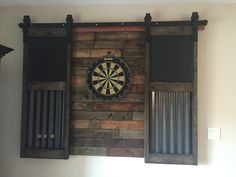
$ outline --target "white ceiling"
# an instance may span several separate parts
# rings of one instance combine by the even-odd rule
[[[0,0],[0,6],[19,5],[56,5],[54,4],[60,5],[64,5],[66,4],[71,5],[69,4],[78,5],[89,5],[108,4],[144,4],[167,3],[236,3],[236,0]]]

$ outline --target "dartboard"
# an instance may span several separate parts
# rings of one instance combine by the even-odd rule
[[[104,57],[106,58],[99,59],[88,68],[87,81],[90,92],[95,96],[101,98],[105,100],[114,100],[119,98],[125,94],[129,88],[130,84],[130,73],[127,65],[122,59],[113,57]]]

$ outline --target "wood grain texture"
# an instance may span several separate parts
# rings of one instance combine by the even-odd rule
[[[189,91],[189,92],[193,91],[193,84],[189,82],[150,82],[150,91],[171,91],[175,92],[184,91]]]
[[[94,145],[94,146],[99,147],[114,147],[131,148],[143,148],[144,146],[144,140],[142,139],[127,139],[111,138],[95,138]]]
[[[90,49],[94,48],[94,41],[91,41],[88,40],[84,41],[73,41],[72,48],[73,46],[72,50],[83,49]]]
[[[101,102],[101,99],[95,97],[89,93],[89,91],[85,92],[87,93],[81,94],[73,94],[71,95],[73,103],[74,102],[78,101],[81,102],[81,101],[88,102]],[[144,95],[142,94],[128,94],[126,95],[122,98],[117,101],[118,102],[128,102],[137,103],[144,102]]]
[[[123,129],[119,131],[119,137],[122,139],[144,139],[144,131],[142,130],[127,130]]]
[[[105,120],[101,120],[101,128],[104,129],[117,129],[122,130],[120,129],[131,130],[143,130],[144,128],[144,121],[142,120],[125,121],[121,121]]]
[[[131,112],[123,112],[101,111],[72,111],[72,119],[80,119],[91,120],[89,119],[100,120],[132,120],[133,118],[133,113]]]
[[[95,33],[95,40],[109,40],[113,41],[118,40],[135,40],[144,39],[144,33],[142,32],[103,32],[99,33]]]
[[[86,50],[80,49],[82,50],[73,50],[72,53],[72,57],[75,58],[101,58],[105,56],[110,55],[117,57],[121,57],[121,50],[117,49],[93,49],[89,50],[85,49]]]
[[[144,112],[133,112],[133,120],[144,120],[145,114],[144,116]]]
[[[86,75],[72,75],[71,79],[71,83],[72,87],[75,86],[87,86],[86,79]]]
[[[143,148],[108,148],[108,156],[118,156],[133,157],[142,157],[144,156],[144,152]]]
[[[97,49],[122,49],[124,46],[124,41],[95,41],[95,45],[94,48]]]
[[[74,111],[91,111],[92,109],[92,107],[90,103],[84,102],[71,102],[71,110]]]
[[[160,26],[158,27],[152,27],[151,30],[151,34],[152,36],[159,35],[191,35],[193,33],[192,26]]]
[[[27,88],[30,90],[54,90],[56,91],[65,90],[65,82],[63,81],[55,82],[51,82],[45,81],[43,82],[29,82]]]
[[[112,31],[108,32],[102,31],[91,32],[85,31],[78,31],[74,33],[73,46],[71,76],[71,130],[71,146],[74,148],[72,153],[80,155],[107,155],[108,148],[115,148],[110,150],[111,155],[122,156],[143,156],[144,140],[144,89],[145,73],[144,69],[145,63],[145,52],[144,48],[145,44],[144,37],[144,32],[116,32]],[[88,67],[102,57],[109,55],[120,57],[127,63],[131,73],[131,86],[127,94],[118,100],[111,102],[105,102],[101,99],[95,97],[89,93],[86,81]]]
[[[144,86],[145,88],[144,84],[140,84],[142,85],[131,85],[130,89],[130,93],[135,94],[143,94],[145,90]]]
[[[144,104],[142,103],[93,103],[92,106],[92,110],[95,111],[104,111],[102,110],[107,111],[144,111]]]
[[[75,147],[78,146],[93,147],[95,142],[95,138],[84,138],[78,137],[80,138],[76,137],[71,137],[70,140],[70,145]]]
[[[28,36],[33,37],[65,37],[66,35],[66,29],[64,28],[29,28],[28,31]]]
[[[145,44],[144,40],[126,40],[124,44],[124,48],[127,49],[144,49],[145,48]]]
[[[133,75],[131,81],[131,83],[135,85],[140,84],[144,84],[145,80],[145,75]]]
[[[100,120],[71,120],[71,128],[100,128],[101,126]]]
[[[123,55],[124,59],[126,57],[144,57],[145,56],[145,52],[144,48],[133,49],[127,48],[129,49],[124,49],[123,51]]]
[[[117,129],[92,129],[94,128],[90,129],[89,128],[87,129],[72,129],[71,132],[71,137],[84,138],[96,138],[94,137],[99,138],[119,138],[119,130]]]
[[[75,41],[89,41],[87,40],[92,41],[94,40],[94,33],[90,32],[84,33],[86,32],[80,33],[75,32],[75,33],[72,34],[72,40]]]
[[[143,28],[145,27],[139,26],[122,26],[106,27],[102,27],[96,26],[98,27],[77,27],[73,28],[73,32],[137,32],[146,30]]]
[[[95,147],[83,147],[73,146],[71,147],[70,148],[70,154],[73,155],[87,155],[102,156],[106,156],[107,154],[107,148]]]

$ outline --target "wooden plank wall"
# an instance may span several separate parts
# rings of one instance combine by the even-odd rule
[[[144,78],[145,49],[144,32],[139,31],[129,32],[83,32],[74,30],[73,35],[72,53],[71,100],[71,125],[70,154],[79,155],[123,156],[140,157],[144,157]],[[114,102],[106,102],[93,97],[89,92],[86,82],[88,66],[100,58],[109,54],[123,58],[129,66],[131,73],[131,86],[128,94],[123,97],[119,100]]]

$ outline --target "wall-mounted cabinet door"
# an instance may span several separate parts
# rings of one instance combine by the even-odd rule
[[[70,57],[71,53],[70,34],[72,19],[71,15],[67,17],[67,23],[55,25],[39,24],[31,24],[28,16],[24,16],[24,24],[20,24],[23,29],[24,39],[24,61],[23,76],[22,119],[21,142],[21,157],[54,158],[69,158],[69,122],[70,100]]]
[[[153,163],[166,163],[189,164],[197,164],[197,35],[198,17],[197,13],[193,13],[192,20],[187,23],[179,22],[166,24],[165,26],[157,25],[149,26],[148,30],[147,53],[147,62],[146,99],[146,126],[145,161]]]

